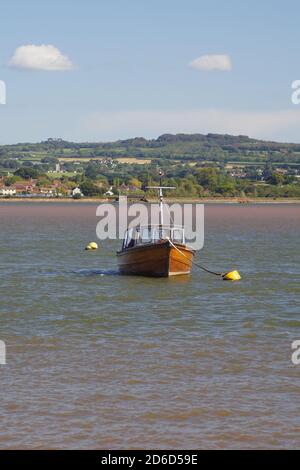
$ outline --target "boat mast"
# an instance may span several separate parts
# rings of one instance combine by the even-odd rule
[[[163,195],[162,178],[162,173],[161,170],[159,174],[160,176],[160,182],[159,191],[160,209],[160,226],[163,226]]]
[[[162,186],[162,173],[161,170],[159,173],[160,177],[160,185],[158,186],[147,186],[146,189],[157,189],[159,194],[159,225],[160,227],[163,226],[164,219],[163,218],[163,206],[164,202],[163,201],[163,189],[175,189],[175,187],[172,187]]]

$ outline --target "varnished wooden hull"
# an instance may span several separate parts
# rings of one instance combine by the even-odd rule
[[[119,269],[122,274],[130,274],[157,277],[166,277],[176,275],[185,275],[191,273],[194,251],[181,244],[175,244],[178,249],[172,247],[168,241],[146,245],[140,245],[122,250],[117,253]]]

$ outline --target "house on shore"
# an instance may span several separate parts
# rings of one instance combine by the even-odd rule
[[[80,196],[81,198],[83,195],[83,194],[80,189],[81,188],[77,187],[73,189],[72,192],[72,197]]]
[[[1,188],[0,189],[0,196],[12,196],[16,195],[16,189],[8,187],[3,187]]]
[[[112,196],[114,195],[113,190],[113,186],[110,186],[110,189],[103,194],[106,196]]]

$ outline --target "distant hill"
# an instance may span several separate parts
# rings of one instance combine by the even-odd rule
[[[268,161],[284,163],[300,163],[300,144],[266,141],[250,138],[244,135],[236,136],[210,133],[206,135],[200,134],[164,134],[155,139],[146,139],[141,137],[105,143],[90,143],[86,142],[80,143],[68,142],[61,139],[51,139],[38,143],[23,143],[12,145],[0,146],[0,160],[12,158],[28,158],[31,154],[34,158],[50,156],[81,157],[101,158],[106,157],[133,157],[149,159],[164,159],[180,161],[216,161],[223,162],[234,161],[261,162]]]

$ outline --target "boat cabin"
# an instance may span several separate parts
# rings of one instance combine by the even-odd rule
[[[173,227],[161,225],[155,226],[138,226],[126,229],[122,247],[122,250],[135,247],[139,245],[144,245],[151,244],[160,243],[169,239],[174,243],[181,244],[185,244],[185,237],[184,228],[179,226],[173,226]]]

